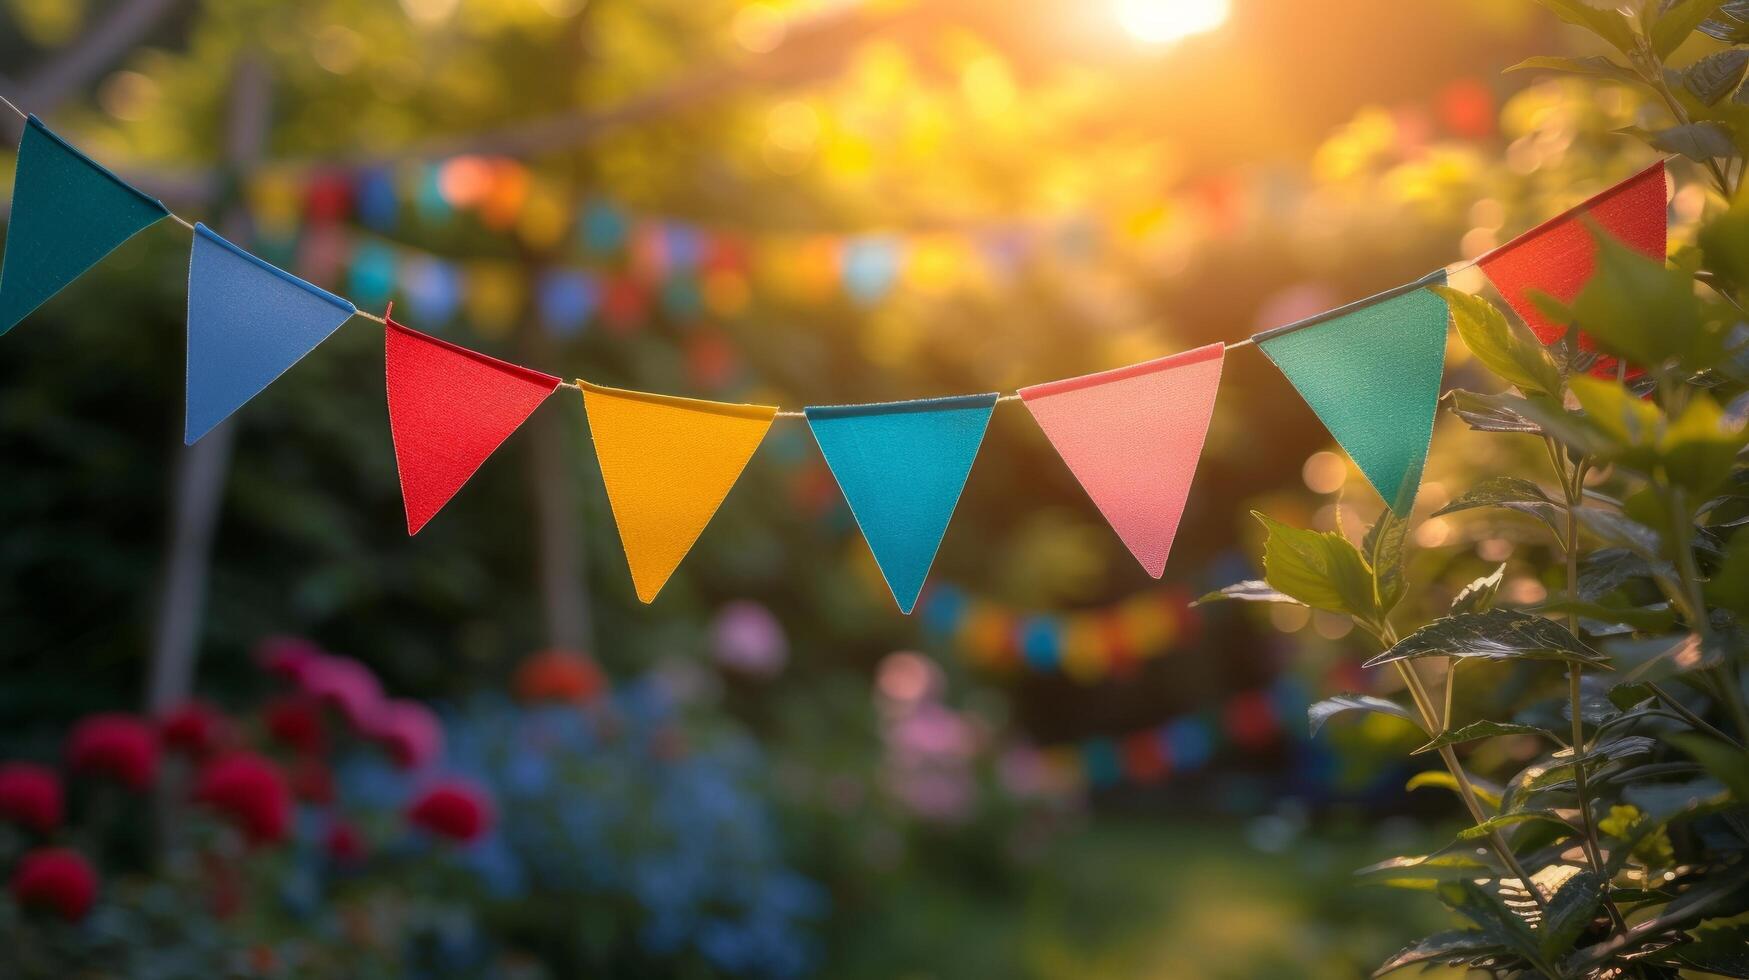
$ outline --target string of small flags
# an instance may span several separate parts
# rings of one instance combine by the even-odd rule
[[[797,412],[575,383],[484,355],[368,312],[233,245],[204,224],[187,222],[82,153],[31,114],[21,136],[5,252],[0,262],[0,333],[4,333],[134,234],[168,217],[192,231],[188,292],[186,441],[192,445],[357,315],[384,326],[386,396],[409,533],[418,533],[539,405],[561,386],[580,391],[608,497],[638,597],[651,603],[699,537],[778,417],[805,419],[902,613],[915,606],[998,402],[1022,403],[1121,540],[1151,576],[1162,575],[1203,447],[1227,350],[1255,345],[1278,367],[1393,510],[1405,514],[1413,504],[1430,442],[1442,374],[1449,313],[1439,293],[1445,271],[1233,344],[1215,343],[1179,354],[1019,390],[871,404],[811,406]],[[1645,254],[1662,258],[1668,229],[1663,161],[1474,261],[1545,343],[1564,332],[1528,301],[1533,291],[1571,302],[1595,270],[1591,222]]]

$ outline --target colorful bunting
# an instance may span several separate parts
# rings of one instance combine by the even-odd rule
[[[772,406],[728,404],[608,388],[580,381],[587,418],[610,503],[639,600],[651,603],[714,515],[764,437],[778,410]]]
[[[191,254],[188,293],[187,408],[184,440],[191,445],[270,384],[354,315],[354,304],[280,270],[228,242],[203,224],[196,224]]]
[[[450,500],[487,459],[559,385],[558,378],[492,358],[407,328],[389,318],[385,332],[385,377],[389,421],[410,536],[417,533]]]
[[[163,204],[137,191],[49,130],[36,116],[30,115],[20,141],[4,258],[0,262],[0,334],[6,333],[22,319],[129,238],[169,214]]]
[[[1184,353],[1110,371],[1023,388],[1019,394],[1047,437],[1130,551],[1152,577],[1160,579],[1178,526],[1211,418],[1220,379],[1225,347],[1215,343]]]
[[[999,395],[987,394],[852,406],[807,407],[807,421],[902,612],[911,613],[963,488]]]
[[[1566,303],[1574,301],[1594,272],[1597,249],[1590,226],[1594,223],[1632,248],[1661,261],[1666,251],[1667,219],[1665,166],[1662,161],[1481,257],[1478,264],[1506,301],[1545,344],[1553,344],[1565,334],[1566,326],[1547,319],[1530,298],[1537,291]],[[1597,371],[1614,374],[1613,358],[1598,363]]]
[[[1261,333],[1252,338],[1299,392],[1394,512],[1406,516],[1414,502],[1430,443],[1444,365],[1448,312],[1444,299],[1424,287],[1445,282],[1443,270],[1418,281],[1301,322]]]

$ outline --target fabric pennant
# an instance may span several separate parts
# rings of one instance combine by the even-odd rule
[[[388,319],[385,338],[385,382],[390,427],[410,535],[418,533],[459,490],[482,464],[560,384],[558,378],[496,359],[419,332]]]
[[[984,394],[868,405],[809,407],[805,412],[810,428],[902,612],[911,613],[976,457],[998,394]]]
[[[7,332],[31,312],[135,234],[170,214],[164,205],[133,188],[48,129],[36,116],[30,115],[19,144],[4,258],[0,260],[0,335]]]
[[[1597,248],[1589,223],[1593,223],[1639,252],[1662,261],[1666,252],[1667,218],[1665,165],[1661,161],[1479,258],[1478,265],[1512,308],[1545,344],[1554,344],[1566,333],[1566,325],[1550,321],[1530,298],[1533,292],[1545,293],[1566,304],[1575,300],[1594,272]],[[1613,375],[1614,358],[1598,363],[1597,370]]]
[[[651,603],[708,524],[764,438],[778,410],[773,406],[729,404],[609,388],[579,380],[590,430],[614,518],[639,600]]]
[[[1415,282],[1301,322],[1258,334],[1252,339],[1285,375],[1395,513],[1406,516],[1415,500],[1431,438],[1443,372],[1448,320],[1446,301],[1425,287],[1446,282],[1442,270]]]
[[[273,266],[230,243],[204,225],[196,223],[191,254],[188,293],[187,403],[185,441],[191,445],[265,388],[329,336],[356,312],[354,305]]]
[[[1131,552],[1153,578],[1161,577],[1183,511],[1211,419],[1221,375],[1225,346],[1218,342],[1191,351],[1119,369],[1023,388],[1018,394],[1066,464]]]

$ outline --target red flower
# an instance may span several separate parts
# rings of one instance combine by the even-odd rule
[[[16,901],[22,906],[50,909],[69,921],[77,922],[85,917],[96,897],[97,881],[95,873],[85,858],[77,852],[67,848],[41,848],[23,856],[9,884]]]
[[[457,781],[435,785],[417,799],[407,813],[409,823],[426,831],[463,843],[474,841],[489,829],[495,818],[490,802],[473,786]]]
[[[301,753],[315,755],[324,752],[326,742],[319,707],[312,699],[299,695],[277,698],[267,705],[264,712],[266,728],[272,737]]]
[[[194,758],[203,758],[219,748],[227,740],[229,724],[222,714],[210,705],[197,701],[190,701],[160,717],[159,730],[163,744],[168,748],[181,751]]]
[[[241,828],[253,844],[272,844],[284,839],[289,829],[292,802],[287,782],[277,767],[267,759],[248,752],[238,752],[212,760],[200,771],[193,796],[197,801],[213,807]]]
[[[326,850],[330,858],[338,865],[355,865],[363,861],[366,855],[366,847],[363,836],[356,828],[346,821],[337,819],[330,826],[324,841]]]
[[[265,672],[294,683],[301,683],[303,671],[310,664],[326,656],[320,648],[310,641],[295,637],[277,636],[262,640],[256,645],[255,655],[257,662]]]
[[[158,742],[153,728],[141,719],[126,714],[102,714],[87,717],[76,725],[69,737],[67,751],[70,764],[75,771],[95,774],[111,778],[134,790],[142,791],[149,787],[155,777],[158,764]]]
[[[443,731],[437,716],[424,705],[414,701],[397,700],[384,703],[368,724],[367,735],[384,746],[397,765],[405,769],[419,769],[436,760],[443,750]]]
[[[374,674],[359,661],[341,657],[323,656],[309,662],[303,667],[300,683],[305,693],[336,709],[356,731],[363,732],[371,718],[375,716],[383,700],[380,685]]]
[[[289,775],[291,790],[297,798],[315,804],[330,804],[335,798],[335,790],[333,777],[328,765],[319,758],[305,756],[293,761]]]
[[[14,762],[0,766],[0,817],[40,834],[48,834],[61,824],[64,809],[62,785],[58,774],[50,768],[32,763]]]
[[[607,690],[606,681],[599,667],[585,655],[564,650],[548,650],[525,659],[514,674],[513,687],[518,697],[526,701],[590,702]]]

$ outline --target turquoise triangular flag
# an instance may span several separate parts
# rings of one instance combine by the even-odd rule
[[[33,116],[29,116],[19,146],[4,257],[0,262],[0,334],[4,334],[35,309],[129,238],[168,214],[164,205],[136,190],[60,138]]]
[[[1304,398],[1394,512],[1406,516],[1415,500],[1431,438],[1444,364],[1448,319],[1446,301],[1425,287],[1446,281],[1442,270],[1420,280],[1304,321],[1261,333],[1253,338]]]
[[[286,273],[233,245],[202,224],[196,224],[191,255],[188,294],[187,404],[185,441],[193,444],[327,338],[356,311],[352,303]]]
[[[911,613],[964,486],[998,396],[988,394],[855,406],[807,407],[807,421],[902,612]]]

